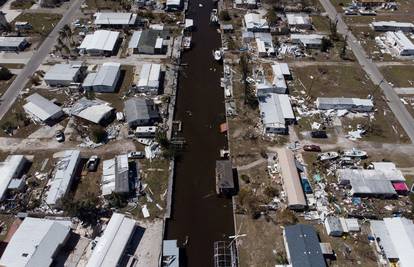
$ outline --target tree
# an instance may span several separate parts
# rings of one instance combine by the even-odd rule
[[[91,140],[95,143],[100,143],[105,141],[107,136],[107,134],[105,130],[100,126],[98,125],[93,125],[90,130],[90,134],[89,136]]]
[[[11,79],[13,76],[13,75],[8,68],[4,67],[1,67],[0,70],[0,80],[4,80],[3,81]]]
[[[342,47],[340,54],[340,58],[342,59],[346,59],[347,57],[346,58],[347,42],[347,38],[346,36],[343,42]]]
[[[339,37],[337,31],[337,27],[338,21],[334,21],[336,22],[330,22],[330,38],[334,41],[338,41],[339,39]]]
[[[59,205],[65,212],[68,216],[72,217],[76,217],[84,223],[88,225],[93,225],[97,222],[99,217],[100,209],[97,203],[99,203],[99,198],[92,196],[87,196],[80,200],[75,200],[70,196],[65,196],[59,200]]]
[[[321,51],[323,52],[327,52],[329,49],[330,48],[332,47],[332,41],[330,39],[323,37],[322,40],[321,47]]]
[[[280,19],[277,14],[275,8],[272,8],[267,12],[266,17],[270,25],[276,25],[277,23]]]
[[[126,207],[128,203],[127,198],[128,197],[124,194],[121,194],[113,192],[112,192],[110,196],[108,197],[109,205],[112,207],[118,208],[122,208]]]
[[[247,80],[249,72],[248,62],[249,60],[247,53],[243,53],[240,58],[240,65],[242,73],[242,80],[244,84],[244,98],[245,96],[244,103],[247,104],[251,109],[256,109],[258,105],[258,102],[254,93]]]
[[[220,16],[220,20],[225,21],[230,21],[231,19],[231,17],[228,11],[226,10],[222,10],[221,12],[220,10],[219,18]]]

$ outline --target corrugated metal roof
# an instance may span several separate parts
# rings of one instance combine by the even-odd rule
[[[17,47],[21,45],[22,43],[26,42],[26,38],[24,37],[12,37],[0,36],[0,47]]]
[[[159,114],[152,100],[139,97],[129,98],[126,102],[125,100],[125,105],[124,109],[127,122],[130,123],[134,122],[138,120],[146,120],[157,119],[159,118]]]
[[[137,14],[128,13],[114,12],[99,12],[94,14],[95,20],[94,24],[99,25],[131,25],[135,24]]]
[[[142,31],[134,31],[128,45],[128,48],[133,49],[133,48],[137,48],[139,43],[139,41],[141,37]]]
[[[27,217],[24,220],[12,237],[5,250],[0,260],[0,265],[18,267],[26,267],[30,266],[34,267],[43,266],[50,266],[56,251],[63,242],[64,242],[70,231],[71,222],[67,221],[51,220]]]
[[[326,264],[322,253],[317,234],[315,230],[312,226],[308,225],[300,224],[295,225],[285,226],[284,234],[286,241],[289,253],[292,266],[297,267],[322,267],[326,266]]]
[[[27,103],[23,106],[24,110],[34,116],[38,119],[42,121],[45,121],[55,116],[61,112],[63,116],[62,110],[61,108],[52,102],[37,93],[34,94],[26,98]]]
[[[73,105],[69,111],[70,115],[78,116],[79,117],[92,122],[98,124],[106,117],[108,113],[112,112],[115,109],[109,105],[111,104],[99,99],[95,99],[91,100],[83,97],[73,104]]]
[[[0,183],[0,200],[3,199],[4,195],[5,194],[10,183],[13,178],[20,178],[18,177],[14,177],[16,176],[16,172],[21,168],[25,161],[25,159],[23,155],[9,155],[5,160],[5,161],[0,163],[0,172],[1,176]]]
[[[217,185],[219,189],[233,189],[234,187],[233,171],[231,161],[229,160],[217,160],[216,163],[216,169]]]
[[[290,102],[288,95],[271,93],[264,96],[258,96],[260,113],[263,120],[263,124],[267,127],[267,126],[271,127],[275,127],[286,128],[286,119],[293,119],[295,118]]]
[[[100,238],[92,253],[86,266],[89,267],[110,267],[117,266],[132,235],[135,229],[136,221],[132,219],[125,217],[125,215],[117,213],[114,213],[111,218],[103,234]]]
[[[278,150],[278,157],[281,174],[283,182],[283,187],[286,194],[287,198],[288,205],[295,209],[296,205],[298,208],[305,207],[307,203],[304,194],[301,182],[295,162],[294,154],[289,149],[283,148]]]
[[[47,192],[46,203],[49,205],[56,205],[58,201],[61,197],[65,196],[68,191],[77,169],[80,158],[80,150],[65,150],[63,155],[56,164],[54,176],[53,176],[49,190]]]
[[[118,77],[120,71],[121,65],[120,63],[110,62],[106,62],[108,63],[104,63],[96,73],[89,73],[85,79],[82,85],[83,87],[104,86],[114,86],[117,81],[117,77]]]
[[[140,74],[139,79],[137,86],[139,87],[143,87],[158,88],[159,86],[159,81],[161,70],[161,66],[162,65],[158,64],[145,63],[142,67]]]
[[[52,66],[46,73],[44,77],[45,82],[46,81],[50,80],[55,81],[57,80],[62,81],[73,81],[76,76],[79,72],[80,70],[81,64],[77,63],[75,64],[57,64]]]
[[[130,191],[129,184],[129,169],[128,158],[127,154],[122,154],[124,155],[119,155],[114,158],[109,160],[105,160],[103,163],[102,188],[102,192],[104,196],[109,195],[113,192],[120,193],[126,193]]]
[[[84,39],[79,47],[79,49],[93,50],[112,51],[113,51],[114,48],[117,41],[119,37],[119,32],[104,30],[98,30],[91,34],[86,35]]]

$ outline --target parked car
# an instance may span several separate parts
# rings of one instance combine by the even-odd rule
[[[55,135],[55,139],[59,142],[64,142],[65,138],[64,134],[61,130],[57,130],[59,131],[56,131]]]
[[[311,133],[311,137],[314,138],[328,138],[328,136],[326,132],[327,131],[312,131]]]
[[[93,172],[97,171],[97,170],[99,163],[99,157],[95,155],[94,155],[90,157],[86,164],[86,166],[88,170],[88,171]]]
[[[310,145],[304,145],[303,148],[304,151],[315,152],[320,152],[322,151],[320,147],[316,145],[312,145],[314,144]]]
[[[131,159],[141,159],[145,157],[145,153],[141,151],[135,151],[133,152],[129,152],[128,154],[128,158]]]

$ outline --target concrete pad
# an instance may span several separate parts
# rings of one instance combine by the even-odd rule
[[[49,126],[44,126],[39,129],[30,135],[29,136],[28,138],[33,139],[47,139],[54,138],[55,134],[57,130],[62,130],[63,128],[64,127],[59,124],[57,124],[51,127]]]
[[[145,231],[133,256],[138,260],[136,267],[158,266],[158,261],[161,253],[162,243],[163,238],[162,235],[162,230],[163,224],[162,220],[158,219],[151,222],[138,221],[138,226],[145,228]]]

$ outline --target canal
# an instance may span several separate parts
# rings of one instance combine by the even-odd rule
[[[180,71],[178,86],[177,107],[175,119],[182,121],[183,129],[183,135],[187,143],[185,150],[177,161],[174,184],[172,214],[172,218],[168,220],[166,228],[166,239],[177,239],[179,246],[184,246],[183,253],[179,255],[184,258],[184,266],[213,266],[213,241],[228,240],[228,235],[234,234],[232,204],[230,199],[216,197],[215,189],[215,162],[219,157],[219,149],[226,147],[226,137],[219,133],[219,124],[225,122],[224,94],[220,86],[220,78],[222,74],[222,65],[215,62],[211,52],[221,46],[220,36],[216,28],[209,25],[210,12],[214,7],[213,0],[190,0],[187,17],[193,19],[196,29],[192,35],[193,46],[191,50],[184,53],[181,62],[189,65]]]

